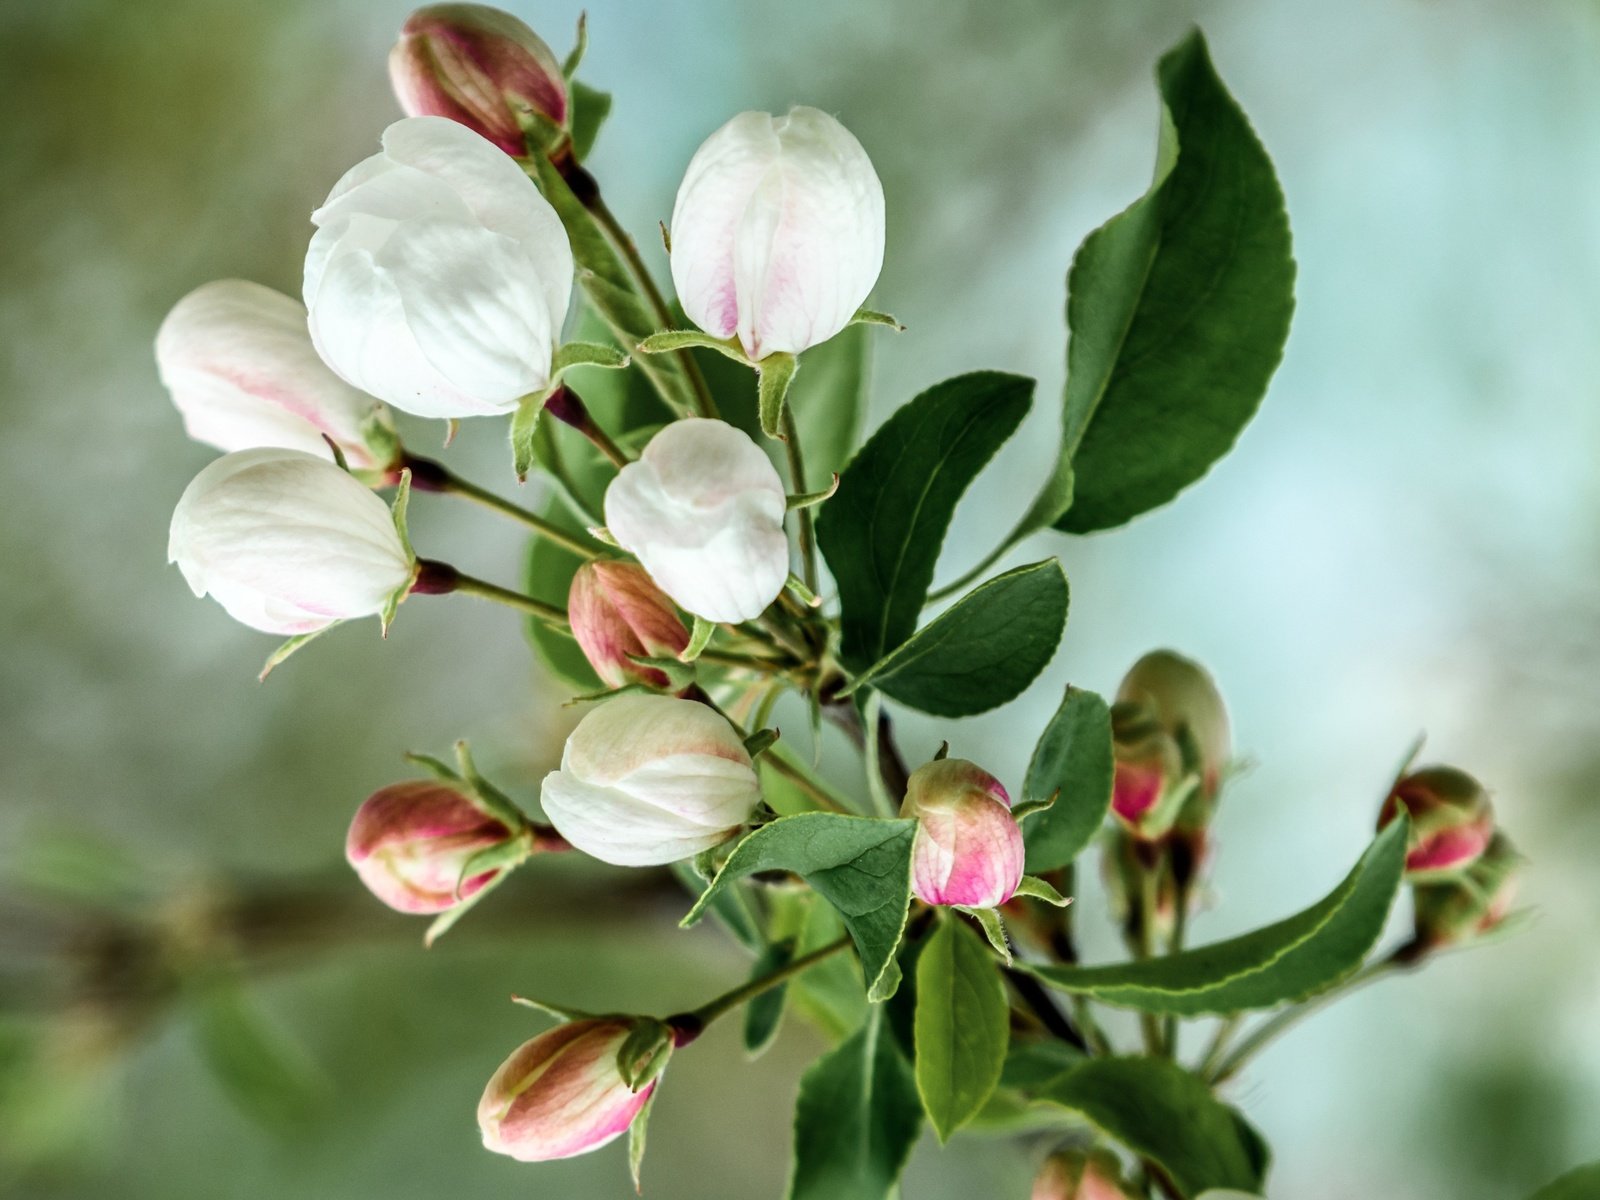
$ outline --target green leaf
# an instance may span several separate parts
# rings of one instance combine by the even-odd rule
[[[298,1128],[314,1115],[326,1095],[326,1083],[304,1050],[262,1017],[234,979],[217,979],[204,983],[197,999],[195,1032],[201,1053],[218,1080],[246,1113],[267,1125],[283,1129]]]
[[[758,417],[763,434],[770,439],[782,439],[783,416],[788,392],[798,368],[798,362],[794,355],[785,353],[773,353],[764,358],[758,366]]]
[[[1529,1200],[1600,1200],[1600,1161],[1573,1170],[1536,1192]]]
[[[753,1058],[763,1053],[771,1043],[777,1034],[785,1007],[788,991],[788,983],[780,983],[755,997],[746,1004],[744,1012],[743,1039],[746,1054]],[[795,957],[796,941],[791,938],[769,943],[758,957],[752,969],[750,979],[755,980],[771,974],[788,965]]]
[[[1320,902],[1281,922],[1229,940],[1195,948],[1171,956],[1108,966],[1044,966],[1028,968],[1054,988],[1144,1012],[1188,1016],[1233,1014],[1301,1000],[1333,986],[1357,969],[1380,935],[1401,880],[1409,822],[1401,818],[1383,830],[1342,883]]]
[[[814,1064],[802,1078],[796,1106],[793,1167],[787,1200],[884,1200],[891,1193],[921,1129],[922,1112],[910,1066],[886,1027],[880,1010],[873,1009],[861,1029]]]
[[[1032,1094],[1042,1090],[1068,1070],[1076,1068],[1086,1060],[1083,1052],[1059,1039],[1050,1037],[1029,1039],[1013,1038],[1007,1050],[1001,1073],[1000,1086]]]
[[[806,1017],[833,1041],[841,1041],[864,1022],[869,1006],[859,961],[854,955],[835,955],[827,957],[793,981],[794,1003]],[[796,950],[797,957],[832,943],[845,931],[842,918],[830,904],[807,891],[796,898],[806,906],[804,925]]]
[[[1104,700],[1095,693],[1069,686],[1057,711],[1046,726],[1030,760],[1024,784],[1024,800],[1031,802],[1058,795],[1055,803],[1023,824],[1027,851],[1026,868],[1030,873],[1051,871],[1069,865],[1088,844],[1105,819],[1111,803],[1114,767],[1110,711]]]
[[[845,469],[837,493],[823,509],[818,522],[818,540],[838,585],[841,605],[842,659],[849,669],[860,670],[881,659],[913,634],[928,592],[943,539],[960,496],[1027,413],[1034,385],[1029,378],[981,371],[948,380],[919,395],[884,422]]]
[[[764,871],[788,871],[800,875],[840,913],[858,948],[871,1001],[878,1002],[893,994],[900,980],[893,959],[904,929],[909,902],[910,859],[915,822],[910,820],[883,820],[829,813],[807,813],[778,819],[750,833],[735,848],[715,878],[681,923],[691,926],[725,887],[741,877]]]
[[[757,926],[744,896],[738,887],[732,886],[720,890],[709,899],[710,911],[731,936],[748,950],[759,954],[766,943]],[[681,861],[671,864],[669,869],[691,897],[701,900],[708,891],[691,861]]]
[[[1066,907],[1072,899],[1062,896],[1058,890],[1045,880],[1031,875],[1024,875],[1020,881],[1015,895],[1034,898],[1055,907]]]
[[[1171,1061],[1143,1058],[1094,1058],[1067,1072],[1038,1092],[1039,1099],[1074,1111],[1137,1154],[1159,1164],[1186,1197],[1212,1188],[1233,1188],[1259,1192],[1268,1163],[1259,1137],[1233,1109],[1219,1102],[1198,1078]]]
[[[852,691],[869,685],[913,708],[937,715],[955,717],[977,714],[1014,699],[1032,682],[1054,656],[1068,614],[1068,584],[1058,562],[1053,559],[1016,568],[980,585],[881,660],[855,678],[850,687]]]
[[[1067,322],[1070,330],[1062,448],[1075,476],[1073,503],[1056,527],[1080,534],[1113,527],[1172,499],[1228,451],[1257,408],[1283,352],[1293,307],[1294,262],[1283,196],[1266,152],[1215,72],[1198,30],[1163,57],[1157,71],[1163,107],[1154,182],[1143,197],[1088,237],[1075,256],[1068,282]]]
[[[980,1110],[999,1081],[1009,1036],[1009,1003],[996,963],[988,948],[963,920],[942,919],[922,951],[916,967],[915,1068],[917,1088],[940,1141],[945,1141]]]
[[[571,123],[571,134],[573,154],[581,162],[588,158],[603,123],[609,114],[612,106],[612,96],[574,79],[569,85],[572,108]]]

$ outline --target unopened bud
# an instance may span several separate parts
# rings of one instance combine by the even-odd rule
[[[1025,850],[1019,826],[1011,813],[1009,794],[997,780],[969,761],[949,758],[930,762],[911,774],[900,815],[918,820],[913,847],[912,890],[925,904],[993,908],[1011,899],[1022,877]]]
[[[1503,834],[1496,833],[1480,857],[1457,879],[1421,884],[1414,889],[1415,928],[1417,942],[1432,949],[1463,943],[1491,931],[1505,919],[1515,898],[1523,859]]]
[[[1044,1163],[1034,1182],[1030,1200],[1128,1200],[1129,1194],[1125,1189],[1119,1165],[1115,1157],[1107,1152],[1074,1150],[1054,1153]]]
[[[466,126],[512,155],[525,154],[524,125],[530,117],[539,116],[564,129],[569,113],[567,86],[561,67],[548,45],[515,16],[491,7],[471,4],[444,4],[420,8],[409,17],[389,58],[391,82],[407,116],[443,116]]]
[[[468,862],[481,852],[511,842],[518,833],[484,812],[467,795],[443,783],[423,780],[395,784],[376,791],[358,810],[347,835],[346,858],[369,890],[389,907],[404,913],[428,914],[444,912],[472,896],[499,875],[500,867],[467,876]]]
[[[486,1149],[523,1161],[543,1161],[571,1157],[602,1147],[624,1132],[649,1100],[657,1079],[653,1078],[634,1091],[623,1078],[618,1056],[638,1022],[621,1016],[571,1021],[526,1042],[501,1065],[486,1087],[478,1107],[478,1122]]]
[[[1446,877],[1467,868],[1483,854],[1494,832],[1494,817],[1487,792],[1478,781],[1466,773],[1452,767],[1434,766],[1415,771],[1398,780],[1379,813],[1378,829],[1383,829],[1404,810],[1412,821],[1405,871],[1414,881]]]
[[[1116,758],[1113,812],[1132,833],[1146,839],[1162,838],[1175,827],[1200,840],[1212,817],[1223,776],[1232,751],[1227,711],[1211,676],[1196,663],[1173,652],[1160,649],[1141,658],[1122,681],[1112,713]]]
[[[1101,859],[1102,874],[1112,913],[1124,926],[1130,938],[1135,938],[1141,925],[1147,924],[1151,938],[1158,943],[1169,941],[1175,928],[1178,899],[1177,881],[1172,870],[1164,869],[1163,847],[1159,847],[1114,826],[1109,832]],[[1154,910],[1148,914],[1142,912],[1146,894],[1146,876],[1155,873],[1153,892]]]
[[[656,688],[667,687],[669,680],[663,671],[634,662],[635,657],[675,657],[688,645],[689,635],[670,599],[655,585],[646,571],[636,564],[614,561],[594,561],[581,566],[573,578],[567,603],[571,632],[594,670],[607,685],[614,688],[636,681]]]

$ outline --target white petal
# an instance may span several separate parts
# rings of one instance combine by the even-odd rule
[[[622,866],[660,865],[690,857],[725,840],[732,828],[707,828],[664,812],[620,790],[587,783],[565,771],[555,771],[546,777],[541,788],[541,805],[547,818],[569,843],[598,860]]]

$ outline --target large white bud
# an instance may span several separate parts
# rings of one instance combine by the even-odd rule
[[[762,797],[757,775],[739,734],[721,715],[703,703],[663,696],[627,694],[604,701],[579,723],[565,745],[560,768],[543,779],[540,802],[547,818],[570,844],[601,861],[624,866],[658,865],[685,859],[729,839],[747,820]]]
[[[755,361],[775,352],[798,353],[842,331],[871,292],[883,265],[886,211],[880,181],[860,143],[836,119],[814,108],[796,107],[781,119],[764,112],[742,112],[710,136],[692,158],[678,193],[671,223],[671,267],[675,287],[686,314],[700,329],[719,337],[737,337],[746,354]]]
[[[618,543],[637,556],[658,586],[682,608],[712,622],[736,622],[757,618],[782,590],[789,573],[789,546],[782,526],[787,502],[783,484],[771,462],[747,434],[717,419],[691,418],[670,423],[653,437],[638,461],[623,468],[607,489],[604,505],[608,529]]]
[[[383,501],[354,478],[331,463],[299,450],[263,448],[227,454],[202,470],[182,494],[171,521],[168,553],[197,597],[209,594],[237,621],[265,632],[291,636],[315,632],[337,621],[379,614],[414,575],[414,564]]]
[[[548,385],[552,356],[566,314],[574,276],[569,241],[556,213],[512,158],[473,131],[444,117],[412,117],[394,123],[383,133],[383,151],[349,170],[311,218],[318,227],[306,255],[304,289],[313,340],[326,362],[349,382],[407,412],[426,417],[453,418],[509,412],[521,397]]]
[[[308,334],[306,309],[299,301],[254,282],[229,278],[204,284],[179,301],[164,320],[155,340],[158,371],[182,417],[189,436],[226,452],[261,447],[297,448],[330,460],[334,457],[324,438],[338,446],[351,468],[364,469],[388,468],[394,447],[392,435],[369,447],[367,437],[387,430],[383,405],[344,382],[319,357]]]

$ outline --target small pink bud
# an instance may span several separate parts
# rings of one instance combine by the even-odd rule
[[[665,672],[633,662],[632,657],[674,657],[688,645],[689,635],[670,599],[656,586],[644,568],[635,564],[615,561],[595,561],[581,566],[574,576],[569,593],[568,612],[572,633],[594,670],[607,685],[614,688],[636,681],[660,688],[669,685]]]
[[[610,1017],[575,1021],[556,1027],[522,1045],[500,1066],[488,1084],[478,1105],[478,1122],[486,1149],[526,1162],[566,1158],[592,1151],[612,1141],[625,1131],[652,1095],[655,1079],[633,1092],[621,1076],[617,1055],[635,1026],[629,1018]]]
[[[526,153],[521,116],[537,114],[564,128],[568,118],[568,88],[560,65],[548,45],[518,18],[492,7],[470,4],[444,4],[420,8],[409,17],[389,58],[391,82],[407,116],[441,116],[466,126],[514,156]]]
[[[1112,812],[1133,835],[1148,840],[1162,839],[1175,828],[1195,842],[1195,857],[1199,857],[1231,750],[1228,715],[1209,673],[1196,663],[1164,649],[1146,655],[1138,661],[1121,683],[1113,710],[1113,729],[1116,764]]]
[[[476,853],[508,841],[517,835],[500,821],[483,813],[466,795],[442,783],[420,780],[390,785],[374,793],[359,808],[347,834],[346,858],[369,890],[389,907],[404,913],[429,914],[446,911],[477,892],[499,874],[499,868],[462,879],[462,871]]]
[[[1117,697],[1118,702],[1139,702],[1149,706],[1158,725],[1184,749],[1185,766],[1198,771],[1202,793],[1215,796],[1231,756],[1230,723],[1224,702],[1210,674],[1201,665],[1171,651],[1160,650],[1144,655],[1122,680]]]
[[[1128,1200],[1117,1161],[1113,1156],[1102,1151],[1088,1152],[1075,1150],[1059,1152],[1046,1159],[1034,1181],[1031,1200]]]
[[[1522,858],[1502,833],[1496,833],[1483,853],[1459,878],[1420,884],[1414,890],[1415,925],[1417,942],[1432,949],[1469,941],[1495,929],[1507,916],[1517,891]]]
[[[900,815],[918,820],[913,847],[912,890],[925,904],[991,908],[1006,903],[1015,892],[1023,874],[1024,846],[1021,832],[1010,810],[1010,796],[998,781],[971,762],[954,758],[930,762],[911,774]]]
[[[1464,870],[1482,855],[1494,833],[1494,818],[1487,793],[1475,778],[1453,767],[1434,766],[1415,771],[1398,781],[1379,812],[1378,829],[1386,827],[1404,808],[1412,822],[1406,865],[1407,874],[1414,879],[1437,878]]]

